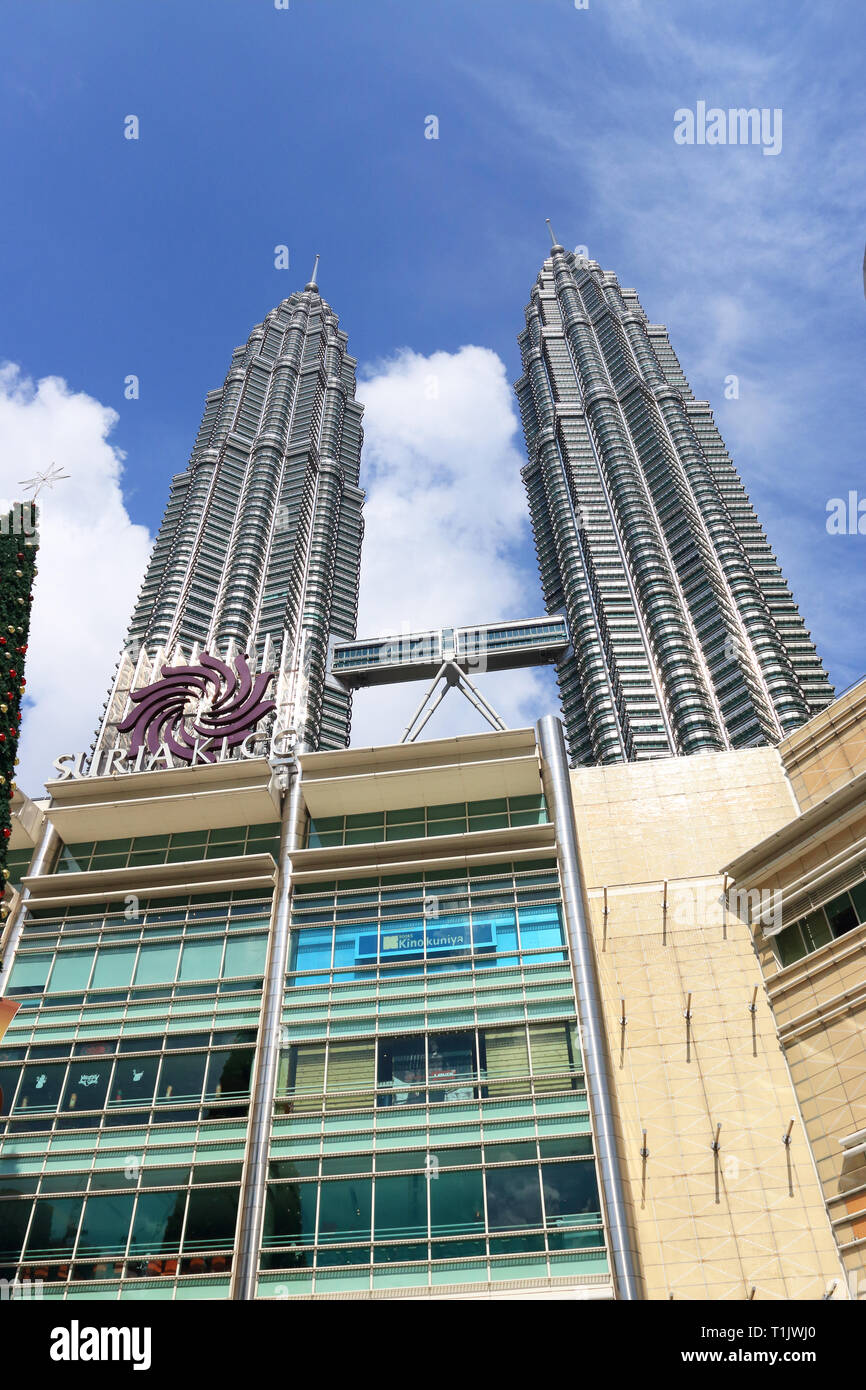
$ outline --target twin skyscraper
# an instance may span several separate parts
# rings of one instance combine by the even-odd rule
[[[593,261],[553,244],[533,287],[519,340],[523,369],[516,386],[528,456],[524,472],[546,611],[567,621],[568,646],[558,653],[557,673],[570,758],[575,765],[639,760],[776,743],[831,702],[834,691],[706,402],[695,399],[663,326],[649,323],[636,294]],[[203,651],[230,661],[242,654],[253,671],[274,671],[275,725],[295,747],[338,750],[350,741],[351,692],[332,670],[332,644],[355,639],[363,530],[360,478],[363,406],[356,399],[355,363],[336,314],[320,295],[315,273],[303,290],[282,301],[234,352],[223,386],[210,394],[187,469],[176,476],[98,734],[96,750],[122,746],[130,693],[157,679],[163,664],[197,660]]]

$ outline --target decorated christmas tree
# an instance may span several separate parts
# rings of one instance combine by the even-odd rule
[[[3,889],[8,878],[6,859],[11,830],[11,806],[25,686],[24,666],[28,640],[33,582],[38,541],[36,530],[36,508],[29,504],[15,504],[12,511],[0,517],[0,870]],[[6,914],[4,906],[0,904],[0,921]]]

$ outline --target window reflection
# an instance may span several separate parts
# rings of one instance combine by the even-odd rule
[[[475,1093],[474,1083],[477,1070],[474,1033],[462,1032],[432,1034],[429,1038],[429,1071],[430,1101],[471,1100]]]
[[[15,1105],[16,1112],[28,1109],[43,1110],[56,1108],[66,1070],[65,1064],[49,1064],[42,1066],[36,1065],[28,1066],[24,1070]]]
[[[99,1064],[89,1059],[83,1059],[74,1063],[70,1066],[61,1106],[61,1110],[70,1111],[77,1109],[94,1110],[103,1108],[113,1067],[113,1062]]]
[[[158,1101],[171,1101],[198,1100],[201,1096],[207,1059],[206,1053],[199,1054],[179,1054],[167,1055],[163,1060],[157,1097]]]
[[[377,1098],[380,1105],[402,1105],[423,1103],[426,1097],[426,1046],[424,1034],[386,1040],[379,1042],[378,1071],[378,1083],[380,1087],[390,1088],[390,1092]]]
[[[349,1179],[325,1182],[321,1184],[319,1219],[319,1241],[333,1243],[369,1239],[372,1207],[372,1181],[368,1179]]]

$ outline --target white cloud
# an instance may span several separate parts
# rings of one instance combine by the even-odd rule
[[[18,782],[31,796],[40,796],[57,754],[89,747],[150,551],[151,539],[145,527],[133,524],[125,508],[121,488],[123,454],[106,440],[119,416],[85,393],[71,391],[64,379],[49,376],[37,384],[22,376],[17,365],[0,365],[0,497],[13,501],[23,496],[19,483],[54,464],[70,476],[40,497],[40,542],[26,670],[28,698],[23,717]]]
[[[514,438],[519,428],[505,366],[492,350],[466,345],[454,353],[436,352],[427,357],[406,349],[385,362],[372,365],[358,390],[365,405],[365,445],[362,481],[367,490],[358,633],[363,638],[441,626],[537,616],[544,611],[531,555],[527,506],[520,471],[525,459]],[[355,746],[398,741],[424,691],[415,684],[359,692],[354,701],[352,741]],[[510,727],[525,724],[554,707],[555,690],[548,676],[528,670],[478,678],[478,687]],[[487,726],[462,697],[451,692],[425,730],[423,738],[478,731]]]

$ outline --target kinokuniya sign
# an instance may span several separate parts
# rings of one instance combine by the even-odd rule
[[[117,725],[117,732],[131,734],[128,748],[119,745],[98,751],[91,757],[85,753],[63,754],[53,763],[60,780],[164,769],[222,761],[230,758],[285,757],[290,731],[282,730],[264,736],[256,731],[263,720],[277,709],[274,701],[263,698],[275,675],[271,671],[252,676],[245,656],[237,655],[232,666],[204,652],[196,665],[162,667],[159,681],[130,693],[130,710]]]
[[[426,948],[427,953],[457,953],[472,949],[470,922],[459,920],[445,925],[421,925],[396,931],[382,927],[381,934],[373,933],[359,935],[356,943],[356,960],[374,960],[378,954],[380,958],[422,954]],[[496,940],[495,927],[492,922],[475,924],[475,950],[495,947]]]

